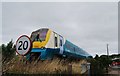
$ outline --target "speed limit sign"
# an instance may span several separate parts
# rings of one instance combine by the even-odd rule
[[[31,42],[30,38],[26,35],[21,35],[23,36],[20,36],[16,42],[16,51],[18,54],[23,56],[27,54],[28,53],[29,53],[31,46]]]

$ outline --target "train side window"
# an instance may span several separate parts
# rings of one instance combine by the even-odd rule
[[[62,40],[60,38],[60,46],[62,46]]]
[[[74,51],[76,51],[75,48],[74,46]]]
[[[57,37],[55,37],[55,47],[57,47]]]

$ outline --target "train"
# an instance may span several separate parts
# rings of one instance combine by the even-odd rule
[[[91,55],[86,52],[86,51],[79,47],[74,44],[65,38],[61,35],[55,32],[48,28],[42,28],[37,30],[32,32],[30,38],[32,43],[32,47],[30,53],[29,52],[26,56],[28,60],[29,59],[33,56],[35,56],[42,60],[51,59],[55,56],[53,55],[59,55],[63,57],[68,57],[79,58],[77,59],[82,58],[88,58],[92,57]]]

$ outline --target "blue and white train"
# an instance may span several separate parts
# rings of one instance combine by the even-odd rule
[[[30,38],[32,42],[32,48],[30,52],[30,53],[27,54],[27,58],[29,58],[32,56],[30,55],[35,55],[37,56],[42,60],[50,59],[54,57],[55,54],[60,55],[66,57],[82,58],[88,58],[92,56],[85,51],[79,47],[75,45],[69,41],[67,40],[62,36],[53,31],[48,28],[43,28],[32,32]]]

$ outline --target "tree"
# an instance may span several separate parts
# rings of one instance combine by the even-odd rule
[[[15,45],[13,45],[12,39],[7,45],[3,44],[2,44],[1,48],[2,46],[2,61],[3,63],[6,62],[10,60],[14,57],[15,53]]]
[[[98,61],[102,62],[103,67],[107,70],[109,69],[106,69],[110,66],[108,65],[112,63],[112,62],[111,58],[106,55],[101,55],[100,58],[100,60]]]
[[[98,58],[98,60],[97,60],[93,58],[92,58],[87,61],[91,63],[91,69],[90,67],[91,71],[90,69],[92,76],[93,74],[100,75],[98,74],[103,74],[104,72],[102,65],[101,61],[100,63]]]
[[[97,59],[96,60],[100,57],[96,54],[95,58],[93,59]]]
[[[100,58],[97,54],[95,57],[96,58],[92,58],[87,61],[91,63],[91,74],[99,74],[97,75],[102,74],[106,73],[105,72],[105,68],[106,69],[106,71],[109,66],[109,63],[110,65],[112,61],[111,60],[107,55],[101,55]]]

